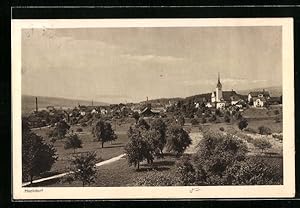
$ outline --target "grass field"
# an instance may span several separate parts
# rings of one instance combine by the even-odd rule
[[[122,159],[113,163],[102,166],[97,169],[97,173],[96,182],[90,186],[107,187],[133,186],[136,179],[143,176],[154,169],[161,172],[175,174],[175,164],[176,160],[175,156],[169,155],[163,159],[159,159],[155,160],[152,168],[147,164],[145,162],[141,164],[140,169],[141,170],[137,170],[133,167],[129,167],[126,158],[122,158]],[[82,186],[80,182],[76,181],[70,184],[66,182],[64,182],[64,178],[56,181],[52,181],[52,184],[46,184],[50,187]]]
[[[76,149],[75,153],[86,152],[96,152],[97,157],[99,162],[105,160],[118,156],[124,153],[124,147],[128,141],[127,131],[131,123],[124,123],[126,124],[115,125],[116,129],[115,131],[118,137],[118,139],[112,142],[113,143],[108,142],[104,144],[104,148],[101,148],[101,143],[95,140],[91,132],[91,127],[84,127],[75,125],[70,128],[70,130],[76,132],[77,128],[82,128],[83,132],[77,132],[78,135],[82,141],[82,148]],[[52,167],[50,172],[57,173],[62,173],[68,171],[70,160],[74,154],[73,149],[64,149],[64,143],[67,139],[61,139],[63,140],[58,140],[53,144],[57,151],[58,159]],[[34,132],[41,136],[42,136],[47,143],[51,143],[46,133],[52,129],[48,128],[45,128],[43,129],[38,129]]]

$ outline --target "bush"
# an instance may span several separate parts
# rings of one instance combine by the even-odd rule
[[[271,163],[267,160],[259,157],[251,157],[241,162],[237,162],[231,167],[227,170],[224,177],[223,177],[227,184],[236,185],[269,185],[282,184],[282,177],[281,168],[276,165],[278,164]]]
[[[246,119],[242,119],[238,124],[238,128],[241,130],[242,130],[248,126],[248,121]]]
[[[82,123],[81,126],[83,127],[87,127],[87,123]]]
[[[246,131],[250,133],[256,133],[258,132],[254,129],[249,127],[247,128],[245,128],[244,131]]]
[[[220,131],[224,131],[224,128],[222,127],[220,127]]]
[[[269,127],[261,126],[257,128],[259,129],[258,130],[259,134],[264,135],[270,135],[272,133],[270,128]]]
[[[196,118],[192,118],[194,119],[191,119],[191,124],[194,125],[198,125],[199,123],[199,122]]]
[[[76,132],[82,132],[84,130],[82,128],[78,128],[77,127]]]

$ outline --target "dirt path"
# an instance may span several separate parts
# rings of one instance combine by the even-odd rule
[[[33,181],[33,183],[38,183],[54,179],[63,177],[65,176],[73,173],[73,171],[68,172],[64,173],[63,173],[49,177],[38,179]],[[112,163],[119,160],[127,154],[122,154],[116,157],[114,157],[110,159],[97,163],[96,166],[97,167],[108,164]],[[22,184],[22,187],[27,186],[31,183],[29,182],[27,182]]]
[[[199,142],[203,137],[203,136],[202,132],[193,132],[189,134],[190,138],[192,139],[192,143],[185,151],[185,153],[189,154],[193,154],[193,153],[197,152],[197,148],[196,148]]]

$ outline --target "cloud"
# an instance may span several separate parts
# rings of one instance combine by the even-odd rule
[[[186,59],[172,56],[163,56],[150,54],[142,55],[124,54],[122,54],[121,57],[127,59],[135,61],[144,62],[162,62],[167,63],[176,62],[180,62],[185,60]]]

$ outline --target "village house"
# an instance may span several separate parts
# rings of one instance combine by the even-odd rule
[[[258,91],[250,92],[248,95],[248,102],[249,104],[254,106],[255,107],[259,108],[260,107],[264,107],[270,99],[270,94],[267,90],[266,92],[263,88],[263,91]]]

